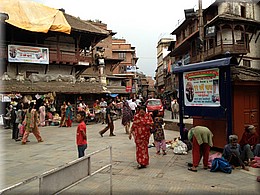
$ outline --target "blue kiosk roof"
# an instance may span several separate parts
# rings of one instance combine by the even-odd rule
[[[183,72],[194,71],[204,69],[214,68],[218,67],[227,66],[233,66],[238,65],[237,59],[234,57],[228,57],[224,58],[214,60],[208,61],[207,61],[196,63],[186,65],[176,66],[173,67],[173,73],[179,73]]]

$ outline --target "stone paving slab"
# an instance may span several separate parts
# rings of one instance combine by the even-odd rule
[[[257,169],[250,168],[249,172],[243,170],[237,169],[230,174],[221,173],[221,172],[212,173],[208,170],[203,170],[201,165],[197,173],[187,171],[187,162],[191,162],[191,151],[186,155],[176,155],[168,148],[166,156],[156,155],[155,147],[149,148],[150,160],[150,164],[148,168],[139,170],[136,168],[135,151],[135,145],[132,139],[130,141],[125,133],[120,120],[115,121],[115,137],[109,137],[107,132],[102,138],[97,132],[106,126],[99,124],[95,124],[87,125],[88,143],[87,154],[102,149],[108,145],[112,145],[113,161],[113,194],[215,194],[259,194],[259,183],[256,182],[256,176],[260,175]],[[11,139],[11,130],[5,129],[0,129],[0,135],[2,143],[0,165],[5,168],[0,173],[2,180],[0,189],[13,185],[24,180],[40,174],[51,169],[55,168],[77,159],[77,149],[75,143],[76,122],[72,128],[59,128],[55,126],[44,127],[40,129],[44,142],[38,143],[32,134],[29,136],[30,142],[24,145]],[[61,194],[109,194],[109,171],[105,170],[89,179]],[[105,152],[92,157],[92,169],[93,171],[99,168],[103,165],[109,162],[109,152]],[[165,129],[166,139],[172,139],[179,136],[179,132],[166,130]],[[31,186],[28,184],[27,194],[37,194],[36,186],[30,191]],[[150,142],[154,141],[151,136]]]

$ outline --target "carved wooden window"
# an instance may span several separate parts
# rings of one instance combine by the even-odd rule
[[[126,53],[119,53],[119,59],[124,59],[125,62],[126,59]]]
[[[241,17],[247,18],[246,17],[246,10],[245,6],[241,6]]]
[[[251,67],[251,61],[249,60],[245,60],[244,58],[243,62],[243,66],[250,67]]]

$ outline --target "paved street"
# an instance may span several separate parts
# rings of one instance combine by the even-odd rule
[[[227,174],[220,172],[211,173],[209,170],[203,170],[201,165],[196,173],[187,170],[187,162],[191,162],[191,151],[186,155],[174,155],[172,149],[167,149],[167,156],[157,155],[154,147],[149,148],[150,160],[150,165],[145,169],[138,170],[135,158],[135,145],[133,140],[129,140],[121,124],[121,120],[115,120],[115,137],[109,137],[108,132],[102,137],[97,133],[106,125],[98,124],[93,124],[87,125],[88,139],[88,143],[87,154],[103,148],[108,145],[112,145],[113,169],[113,194],[242,194],[259,194],[259,183],[256,182],[256,176],[260,175],[257,169],[250,168],[249,172],[239,169],[234,170],[231,174]],[[75,143],[75,138],[76,122],[72,128],[59,128],[56,126],[50,126],[41,128],[41,134],[44,140],[44,143],[38,143],[32,133],[29,137],[30,142],[24,145],[11,139],[11,129],[0,129],[1,143],[1,178],[3,178],[0,189],[13,185],[24,180],[41,174],[44,172],[60,166],[77,159],[77,149]],[[63,193],[64,194],[109,194],[109,171],[105,170],[89,179]],[[96,170],[107,163],[109,159],[107,154],[101,153],[92,158],[92,171]],[[19,194],[37,194],[37,190],[32,190],[28,192],[28,188],[37,189],[37,183],[33,182],[27,187],[27,193],[18,188]],[[176,131],[165,130],[166,136],[166,140],[171,140],[180,134]]]

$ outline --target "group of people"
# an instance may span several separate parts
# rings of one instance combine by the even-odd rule
[[[72,127],[73,115],[73,111],[74,111],[72,106],[70,102],[68,100],[67,104],[65,100],[61,106],[60,111],[60,120],[59,127]]]
[[[156,149],[156,154],[160,156],[160,150],[162,150],[164,156],[165,154],[166,156],[166,145],[164,131],[163,127],[164,121],[163,123],[163,118],[158,116],[158,110],[153,111],[152,115],[147,112],[146,111],[146,106],[142,105],[138,107],[138,111],[134,116],[133,123],[130,130],[129,135],[129,139],[131,140],[133,135],[136,146],[136,159],[138,164],[137,168],[139,169],[146,168],[149,164],[149,156],[148,149],[149,141],[151,134],[153,134],[154,142]]]
[[[156,153],[160,155],[160,149],[162,149],[163,154],[166,155],[166,150],[165,137],[163,129],[163,119],[157,115],[155,110],[152,115],[146,112],[145,106],[140,106],[138,112],[134,116],[133,123],[130,130],[129,139],[133,136],[135,140],[136,148],[136,159],[138,163],[138,168],[145,168],[149,163],[148,147],[150,135],[153,134],[154,136],[154,142],[156,149]],[[229,142],[224,148],[222,157],[234,168],[238,166],[246,170],[250,170],[245,165],[251,165],[255,163],[254,156],[260,157],[260,140],[255,128],[252,124],[246,127],[242,137],[238,144],[238,136],[234,135],[229,135]],[[210,148],[213,147],[213,134],[210,129],[204,126],[196,126],[187,131],[187,139],[191,141],[192,145],[192,162],[189,167],[188,170],[193,172],[197,172],[197,168],[199,165],[201,159],[203,158],[203,169],[208,169],[209,158],[210,152]],[[128,108],[128,115],[131,116]]]
[[[100,104],[99,101],[95,101],[94,107],[101,106],[99,107],[105,110],[101,112],[105,114],[104,115],[104,120],[106,124],[106,127],[100,131],[99,132],[100,136],[103,137],[103,134],[110,130],[109,136],[115,136],[114,131],[114,122],[113,115],[116,115],[117,113],[115,110],[115,103],[112,99],[107,102],[102,98]],[[126,134],[130,134],[130,136],[132,132],[133,131],[129,132],[130,126],[131,121],[133,121],[132,129],[135,122],[136,124],[136,119],[133,118],[140,115],[137,114],[141,113],[142,115],[142,111],[141,107],[137,110],[137,104],[135,103],[135,99],[130,99],[132,100],[124,100],[123,102],[123,106],[121,111],[122,113],[122,124],[125,128]],[[77,116],[77,121],[80,122],[80,123],[77,129],[77,141],[78,149],[79,157],[80,157],[84,156],[84,152],[87,147],[87,143],[85,133],[86,135],[86,125],[82,125],[83,121],[85,120],[86,114],[85,110],[79,110]],[[130,105],[134,105],[134,109],[130,107]],[[85,142],[82,142],[82,140],[85,140]],[[84,143],[85,144],[78,144],[80,143]],[[145,112],[144,108],[143,112]]]
[[[138,109],[138,103],[136,103],[135,99],[132,99],[128,100],[123,100],[122,103],[122,108],[120,112],[122,113],[122,124],[125,128],[126,133],[129,134],[130,124],[132,120],[133,122],[133,117]],[[113,109],[114,105],[113,101],[109,101],[105,111],[105,121],[107,125],[103,130],[99,131],[99,133],[103,138],[103,134],[109,129],[110,129],[110,136],[115,136],[114,131],[113,115],[117,114],[116,113]]]
[[[44,109],[43,102],[38,108],[37,110],[36,106],[36,102],[32,102],[25,104],[21,103],[23,102],[17,102],[19,103],[14,103],[12,106],[11,114],[12,132],[12,138],[16,141],[22,141],[23,145],[30,141],[28,139],[30,133],[33,133],[36,138],[38,142],[43,142],[43,140],[40,134],[39,127],[40,126],[44,125],[44,121],[42,121],[43,115],[45,111]]]
[[[129,136],[130,141],[133,136],[136,146],[136,158],[138,165],[138,169],[145,168],[149,163],[149,158],[148,147],[151,134],[153,134],[154,142],[157,156],[161,154],[166,155],[166,144],[163,126],[164,122],[162,118],[158,116],[158,110],[156,110],[151,114],[146,112],[146,108],[141,102],[137,103],[134,98],[130,100],[124,100],[122,104],[122,120],[121,124],[125,127],[125,133],[130,135]],[[254,163],[254,157],[256,156],[260,157],[260,147],[259,136],[256,131],[256,128],[252,125],[248,125],[239,142],[238,141],[238,135],[229,135],[229,143],[224,148],[222,156],[234,167],[239,166],[248,171],[247,165]],[[22,141],[23,146],[28,140],[29,133],[33,133],[38,142],[44,142],[40,134],[39,126],[45,126],[44,113],[44,104],[40,105],[37,110],[35,102],[31,102],[28,106],[28,108],[23,108],[21,103],[15,105],[12,112],[15,117],[13,117],[13,129],[12,138],[18,141]],[[208,170],[208,164],[210,149],[213,145],[213,134],[208,127],[201,126],[196,126],[187,131],[187,139],[192,142],[192,162],[188,170],[193,172],[197,172],[197,168],[201,159],[203,158],[203,168]],[[83,108],[78,110],[76,119],[79,123],[76,134],[76,141],[78,149],[78,154],[79,158],[83,156],[87,147],[87,136],[85,119],[87,115],[87,111]],[[116,114],[114,110],[114,102],[110,99],[107,103],[102,97],[101,102],[95,101],[97,107],[98,105],[104,114],[103,120],[108,125],[98,133],[103,137],[104,132],[110,130],[109,136],[115,136],[114,129],[113,115]],[[61,118],[60,127],[64,126],[71,127],[73,109],[70,102],[63,102],[61,109]],[[19,125],[24,125],[24,132],[22,135],[22,139],[19,139]],[[84,107],[84,104],[80,106]]]
[[[131,101],[123,101],[122,118],[122,124],[125,128],[125,132],[129,135],[129,139],[134,138],[136,146],[136,159],[138,163],[138,168],[145,168],[149,163],[148,147],[150,135],[153,134],[154,138],[154,142],[156,149],[156,153],[160,155],[160,148],[165,156],[166,152],[166,148],[165,137],[163,127],[163,119],[157,116],[158,112],[155,111],[151,114],[147,113],[145,106],[136,106],[137,109],[133,112],[130,106]],[[230,143],[224,147],[223,156],[231,165],[238,166],[238,165],[247,170],[245,165],[250,164],[253,160],[254,156],[260,156],[260,150],[259,137],[256,132],[254,126],[250,125],[246,129],[238,145],[238,137],[234,135],[230,135]],[[201,126],[196,126],[186,132],[187,138],[192,144],[192,165],[187,169],[197,173],[197,168],[202,157],[203,157],[203,168],[208,170],[208,164],[210,149],[213,145],[213,134],[208,127]],[[109,102],[106,112],[106,118],[107,126],[98,133],[102,136],[110,128],[110,136],[114,136],[114,127],[113,120],[111,116],[111,112],[112,102]],[[236,153],[234,152],[234,148],[236,148]],[[132,121],[132,126],[130,125]],[[236,146],[234,146],[236,142]]]
[[[255,162],[254,158],[255,156],[260,157],[260,143],[259,136],[256,132],[254,125],[245,126],[245,130],[239,142],[238,141],[238,135],[229,135],[229,143],[225,145],[222,156],[233,168],[240,167],[248,171],[247,165],[251,165]],[[210,149],[213,145],[212,139],[213,135],[211,131],[207,127],[201,126],[197,126],[190,129],[188,135],[189,139],[192,140],[192,159],[193,157],[192,163],[188,170],[195,172],[197,172],[197,168],[202,157],[203,157],[203,168],[208,170],[208,164]]]
[[[251,165],[255,162],[254,158],[255,156],[260,157],[260,147],[259,136],[256,132],[256,128],[252,125],[250,125],[246,127],[242,137],[238,143],[238,136],[236,135],[230,135],[229,138],[229,144],[228,144],[224,147],[223,156],[223,157],[229,161],[231,165],[235,167],[240,166],[244,169],[247,170],[249,169],[245,166],[247,165]]]

